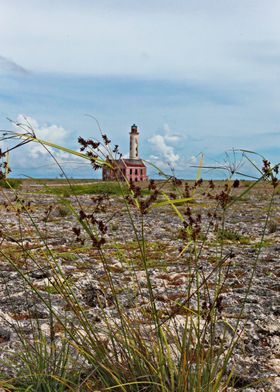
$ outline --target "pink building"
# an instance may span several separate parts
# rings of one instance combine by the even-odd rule
[[[122,158],[117,160],[110,161],[113,167],[112,169],[107,167],[103,166],[102,176],[103,180],[114,180],[117,178],[121,180],[127,179],[129,181],[137,182],[141,181],[145,181],[148,179],[147,174],[147,169],[143,161],[139,159],[138,140],[139,133],[136,125],[135,124],[131,126],[130,139],[130,152],[129,159]]]

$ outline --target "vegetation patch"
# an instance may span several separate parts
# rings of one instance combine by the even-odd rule
[[[55,391],[188,392],[216,392],[233,390],[235,384],[235,362],[245,373],[253,351],[258,355],[272,355],[269,339],[264,341],[262,330],[269,323],[274,323],[268,304],[279,290],[275,275],[269,276],[270,270],[262,271],[262,264],[272,264],[279,259],[274,246],[264,252],[273,252],[274,257],[265,263],[259,263],[262,246],[275,235],[265,238],[274,206],[275,177],[269,163],[264,161],[264,181],[255,183],[265,190],[270,186],[271,194],[261,203],[269,205],[265,216],[256,224],[256,207],[243,202],[254,183],[240,191],[239,182],[230,178],[223,182],[204,181],[200,180],[186,183],[167,174],[162,182],[150,181],[146,190],[142,190],[143,185],[112,182],[75,183],[71,186],[52,183],[44,187],[36,197],[16,191],[10,201],[14,209],[2,211],[1,275],[3,279],[1,319],[12,317],[16,323],[8,322],[8,327],[13,327],[16,333],[5,332],[6,324],[1,322],[0,337],[16,340],[13,362],[10,366],[14,376],[0,374],[0,386],[7,390],[48,392]],[[90,158],[95,169],[109,163],[97,159],[99,143],[92,140],[83,141],[85,157]],[[242,234],[251,230],[251,234],[260,242],[253,247],[240,247],[251,240]],[[12,238],[7,228],[13,218],[19,237]],[[260,312],[253,312],[255,303],[263,310],[258,323],[253,322]],[[26,208],[34,200],[40,207],[31,211]],[[249,220],[244,219],[243,205],[250,210]],[[271,290],[263,290],[262,285],[272,281]],[[102,135],[106,147],[110,139]],[[241,333],[247,325],[253,330]],[[64,202],[62,197],[75,196]],[[14,262],[19,256],[23,264]],[[266,279],[259,281],[263,271]],[[191,197],[198,203],[188,203]],[[109,195],[121,196],[112,200]],[[254,193],[252,199],[258,201]]]
[[[70,185],[72,186],[67,185],[63,186],[59,185],[60,186],[47,186],[42,189],[39,193],[51,194],[65,197],[73,195],[79,196],[80,195],[93,195],[97,194],[116,195],[128,194],[128,188],[125,184],[121,184],[121,185],[116,182],[98,182],[91,184]]]
[[[22,180],[18,179],[1,179],[0,182],[0,187],[10,189],[18,189],[22,184]]]
[[[242,244],[248,244],[250,243],[250,239],[247,237],[233,230],[225,229],[218,229],[217,234],[217,238],[221,241],[227,240],[226,241],[238,242]]]

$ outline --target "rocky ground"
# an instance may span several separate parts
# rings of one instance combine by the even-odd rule
[[[220,318],[235,326],[242,309],[243,311],[239,329],[241,336],[233,358],[237,383],[236,388],[254,383],[244,391],[280,392],[280,255],[280,196],[275,194],[271,216],[267,219],[272,188],[267,185],[261,184],[226,212],[223,249],[221,245],[222,208],[217,207],[217,200],[205,197],[206,189],[201,188],[190,205],[193,227],[199,226],[197,249],[199,256],[194,262],[193,246],[183,249],[188,241],[184,236],[184,226],[171,206],[159,207],[144,215],[143,231],[146,241],[147,261],[157,307],[161,312],[163,321],[170,318],[180,323],[184,315],[178,304],[184,301],[193,271],[198,269],[202,278],[209,277],[206,284],[201,285],[201,297],[206,303],[212,296],[217,281],[216,264],[223,258],[222,273],[225,280],[221,288]],[[18,331],[28,338],[32,333],[32,319],[37,321],[47,336],[49,332],[49,313],[43,303],[26,284],[24,276],[39,290],[43,299],[51,298],[56,311],[61,314],[72,313],[55,287],[47,249],[51,250],[64,279],[71,280],[74,291],[95,324],[101,326],[104,309],[113,318],[115,313],[109,284],[100,253],[80,228],[75,214],[82,210],[89,214],[93,211],[98,222],[102,221],[108,229],[103,235],[106,241],[103,246],[108,269],[118,290],[119,299],[125,310],[141,318],[145,308],[149,307],[146,277],[135,233],[122,200],[117,196],[101,202],[95,197],[84,195],[77,199],[73,196],[66,199],[73,206],[73,210],[58,197],[38,193],[37,187],[19,190],[19,199],[15,200],[15,194],[8,190],[0,190],[1,215],[0,292],[0,336],[1,358],[5,360],[7,351],[17,350],[20,345]],[[142,236],[141,215],[132,207],[132,217],[138,236]],[[188,220],[190,215],[186,206],[180,206],[179,210]],[[4,361],[0,366],[3,372],[13,372]],[[236,192],[235,196],[246,190],[247,185],[243,184]],[[195,307],[197,303],[194,295],[189,305]],[[216,195],[224,186],[222,182],[219,189],[211,192]],[[247,289],[252,278],[252,286],[249,293]],[[229,328],[228,339],[232,337]]]

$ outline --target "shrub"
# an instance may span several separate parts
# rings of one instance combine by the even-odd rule
[[[0,187],[6,188],[9,189],[16,189],[20,187],[22,183],[22,181],[18,179],[1,179],[0,182]]]

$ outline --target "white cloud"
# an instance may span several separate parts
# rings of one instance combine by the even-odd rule
[[[49,125],[39,125],[37,121],[32,117],[19,114],[16,121],[13,125],[13,129],[17,132],[21,133],[30,132],[34,132],[37,138],[43,140],[62,146],[64,146],[67,141],[68,133],[62,126],[54,125],[55,124]],[[48,151],[41,144],[34,142],[30,142],[28,145],[28,152],[29,158],[36,159],[43,155],[49,155]],[[53,149],[48,147],[49,150],[58,157],[65,157],[70,155],[62,151]]]
[[[182,139],[182,135],[176,134],[172,134],[170,135],[165,135],[164,138],[165,142],[168,142],[172,144],[173,143],[177,143]]]
[[[164,158],[157,155],[150,155],[147,161],[152,163],[153,167],[148,164],[148,172],[149,176],[153,177],[155,176],[156,178],[159,174],[160,176],[160,171],[161,171],[167,175],[172,173],[170,172],[173,171],[174,167],[168,162]]]
[[[162,128],[163,128],[164,133],[165,131],[164,139],[166,143],[176,144],[177,143],[182,139],[186,137],[186,135],[182,136],[184,135],[178,133],[174,134],[171,129],[171,128],[168,123],[164,123]]]
[[[56,167],[55,171],[59,169],[50,154],[51,153],[59,163],[63,163],[64,160],[68,160],[75,161],[75,156],[58,149],[47,147],[47,149],[39,143],[35,142],[30,142],[22,147],[17,148],[11,151],[10,157],[11,161],[11,167],[26,172],[33,169],[37,169],[41,168],[41,174],[44,175],[44,171],[47,168],[52,168]],[[60,146],[66,147],[69,137],[69,132],[61,126],[53,124],[48,125],[46,124],[41,125],[32,117],[19,114],[16,121],[12,126],[12,131],[19,133],[24,133],[34,131],[37,138],[46,141],[56,144]],[[11,147],[11,145],[5,147]]]
[[[148,140],[153,146],[157,153],[161,154],[159,157],[155,157],[159,164],[159,168],[164,168],[170,166],[175,168],[182,159],[177,151],[180,141],[182,145],[182,140],[187,138],[187,135],[177,133],[173,133],[171,128],[168,123],[164,123],[162,127],[163,131],[164,131],[164,135],[160,134],[156,134],[150,137]]]
[[[160,153],[162,158],[163,158],[173,166],[177,166],[176,165],[180,158],[179,154],[175,154],[174,147],[167,144],[168,140],[168,137],[164,136],[157,134],[148,139],[149,142],[155,147],[156,151]]]

